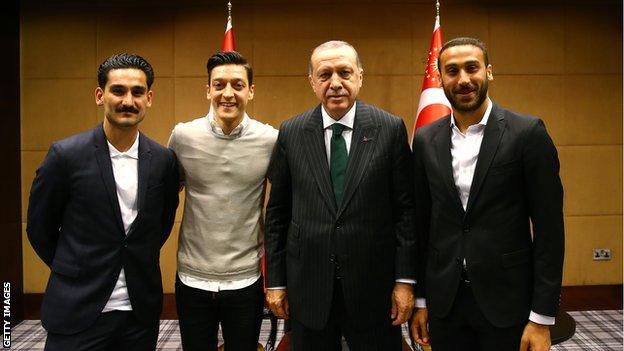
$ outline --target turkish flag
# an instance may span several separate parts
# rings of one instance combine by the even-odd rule
[[[444,93],[440,83],[437,66],[437,60],[439,56],[439,52],[442,46],[442,36],[439,18],[437,15],[428,56],[428,60],[426,68],[418,107],[417,116],[413,129],[412,136],[419,127],[423,126],[432,122],[451,113],[451,106]]]
[[[231,51],[235,51],[234,37],[232,25],[231,20],[231,18],[228,18],[222,47],[222,51],[226,52]]]

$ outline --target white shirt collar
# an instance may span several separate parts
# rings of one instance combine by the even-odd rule
[[[342,117],[336,121],[328,114],[323,105],[321,105],[321,112],[323,120],[323,129],[329,128],[332,124],[336,123],[340,123],[350,129],[353,129],[354,122],[357,102],[355,102],[349,111]]]
[[[483,126],[484,128],[487,124],[488,119],[492,109],[492,101],[491,101],[488,96],[487,100],[488,102],[488,106],[482,118],[477,124]],[[456,127],[456,125],[453,112],[451,112],[451,116],[450,121],[451,128]]]
[[[249,123],[250,118],[245,111],[245,113],[243,118],[239,124],[232,131],[229,135],[225,134],[215,118],[212,107],[207,115],[209,123],[211,129],[214,134],[222,138],[231,139],[237,138],[241,135],[243,131]]]
[[[132,145],[127,151],[123,152],[121,152],[114,147],[107,139],[107,141],[109,149],[109,154],[111,158],[121,156],[126,156],[134,159],[138,159],[139,133],[137,133],[137,135]]]

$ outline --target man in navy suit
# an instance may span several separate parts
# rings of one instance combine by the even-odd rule
[[[494,78],[485,45],[475,38],[455,38],[441,48],[438,63],[443,89],[453,108],[451,114],[418,130],[414,136],[413,151],[417,227],[422,260],[419,268],[417,310],[412,320],[412,334],[418,343],[427,344],[430,335],[433,349],[437,351],[472,350],[530,350],[535,351],[548,350],[550,346],[549,325],[554,324],[559,301],[564,251],[563,196],[557,151],[541,120],[509,111],[492,102],[488,96],[488,83]]]
[[[269,178],[272,184],[267,211],[265,242],[268,304],[277,316],[291,318],[293,347],[295,351],[308,350],[339,350],[342,334],[352,350],[401,350],[400,325],[408,319],[414,304],[412,286],[416,273],[416,252],[413,219],[413,185],[406,129],[400,118],[356,99],[363,80],[363,69],[356,50],[345,41],[329,41],[317,47],[310,57],[309,82],[321,104],[283,123],[280,129],[269,169]]]
[[[155,77],[151,65],[139,55],[121,54],[106,59],[98,69],[98,86],[95,90],[96,105],[104,107],[104,122],[93,129],[53,143],[33,182],[29,202],[27,232],[32,246],[51,271],[41,310],[42,325],[48,331],[45,350],[154,350],[156,345],[162,301],[162,286],[159,262],[160,249],[168,237],[172,227],[178,202],[178,179],[177,164],[173,153],[139,132],[138,128],[152,102],[151,86]]]

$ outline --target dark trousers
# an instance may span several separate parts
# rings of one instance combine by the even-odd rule
[[[261,326],[264,301],[263,287],[261,278],[252,285],[242,289],[234,290],[225,290],[218,292],[211,292],[186,286],[176,277],[176,303],[183,349],[187,351],[202,350],[217,350],[219,322],[220,322],[224,341],[225,351],[256,351]]]
[[[159,327],[158,321],[154,322],[153,326],[146,326],[137,320],[132,311],[110,311],[112,312],[101,313],[95,323],[85,330],[75,334],[69,335],[65,335],[53,333],[48,333],[46,340],[45,347],[45,351],[78,351],[76,350],[102,351],[106,350],[151,351],[156,349]]]
[[[491,324],[482,313],[474,297],[470,283],[461,282],[452,308],[449,314],[443,318],[437,318],[429,314],[429,329],[432,349],[436,351],[454,351],[458,350],[475,351],[519,351],[520,340],[526,323],[508,328],[499,328]]]
[[[392,326],[389,311],[387,320],[363,330],[353,328],[350,318],[346,310],[340,281],[336,279],[331,310],[326,326],[320,330],[314,330],[306,327],[295,319],[291,319],[293,351],[316,351],[320,350],[329,351],[342,351],[341,341],[343,335],[351,351],[378,351],[401,350],[401,330],[399,326]]]

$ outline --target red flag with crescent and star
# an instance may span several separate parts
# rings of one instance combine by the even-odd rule
[[[441,86],[438,73],[437,61],[442,44],[442,35],[440,25],[439,15],[436,15],[436,19],[434,27],[433,34],[428,55],[428,60],[423,81],[422,89],[417,112],[417,116],[412,133],[413,136],[417,129],[451,113],[451,106],[446,97]]]

